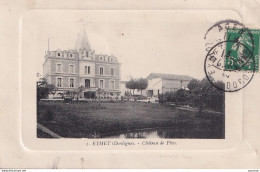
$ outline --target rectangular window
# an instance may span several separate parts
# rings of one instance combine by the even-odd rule
[[[89,55],[88,51],[86,51],[86,57],[90,56]]]
[[[85,88],[90,88],[90,79],[85,79]]]
[[[57,78],[57,87],[62,87],[62,78]]]
[[[74,79],[72,78],[70,78],[70,87],[74,87]]]
[[[69,73],[74,73],[74,65],[69,65]]]
[[[104,71],[103,67],[100,67],[100,75],[103,75],[103,71]]]
[[[100,88],[103,89],[104,87],[104,83],[103,82],[105,81],[101,80],[100,81]]]
[[[85,66],[85,74],[90,74],[90,66]]]
[[[56,67],[56,72],[61,72],[61,64],[57,64]]]
[[[111,68],[111,75],[114,76],[114,70],[115,69]]]
[[[115,88],[115,81],[110,81],[110,89],[114,90]]]

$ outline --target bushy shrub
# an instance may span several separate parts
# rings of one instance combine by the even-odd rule
[[[177,104],[183,104],[181,103],[185,102],[185,104],[190,100],[190,96],[189,91],[182,89],[180,89],[174,92],[170,91],[172,92],[167,92],[163,94],[160,94],[159,97],[159,102],[163,103],[164,102],[175,102]]]
[[[225,108],[225,92],[221,91],[217,89],[209,82],[207,78],[205,78],[201,80],[195,80],[197,79],[192,80],[188,85],[188,89],[178,89],[177,91],[173,92],[168,92],[159,95],[159,101],[160,103],[169,102],[174,102],[174,104],[179,105],[188,105],[192,107],[197,107],[200,113],[203,109],[208,109],[221,112],[224,112]],[[214,83],[214,84],[221,88],[225,86],[223,82],[218,81]]]

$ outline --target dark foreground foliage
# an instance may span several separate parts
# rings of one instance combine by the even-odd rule
[[[209,109],[220,112],[224,112],[225,108],[225,92],[222,91],[216,88],[209,82],[207,78],[205,78],[200,81],[195,79],[191,80],[189,84],[188,85],[188,90],[182,89],[180,89],[175,92],[166,92],[165,94],[161,94],[159,98],[160,103],[168,102],[172,102],[178,105],[189,105],[189,106],[198,108],[200,112],[204,109]],[[219,87],[224,87],[224,83],[220,82],[215,82],[215,84]]]

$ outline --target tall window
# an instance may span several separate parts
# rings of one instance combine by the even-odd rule
[[[104,87],[104,81],[102,80],[100,80],[100,84],[99,84],[101,89],[105,88]]]
[[[89,55],[89,52],[87,50],[86,52],[86,57],[90,56]]]
[[[85,74],[90,74],[90,66],[85,66]]]
[[[57,53],[57,55],[59,58],[61,54],[59,53]]]
[[[74,79],[72,78],[70,78],[70,87],[74,87]]]
[[[74,57],[73,56],[73,54],[70,54],[70,58]]]
[[[69,65],[69,73],[74,73],[74,65]]]
[[[111,74],[113,77],[114,73],[114,68],[111,68]]]
[[[62,72],[61,69],[61,64],[57,64],[56,67],[56,72]]]
[[[85,88],[90,88],[90,79],[85,79]]]
[[[57,78],[57,87],[62,87],[62,78]]]
[[[103,71],[104,71],[103,67],[100,67],[100,75],[103,75]]]
[[[114,90],[115,88],[115,81],[110,81],[110,89]]]

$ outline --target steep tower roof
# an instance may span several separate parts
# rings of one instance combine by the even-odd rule
[[[91,50],[91,47],[88,39],[87,34],[85,30],[85,26],[83,26],[81,31],[78,33],[74,49],[76,50],[83,49],[87,50]]]

